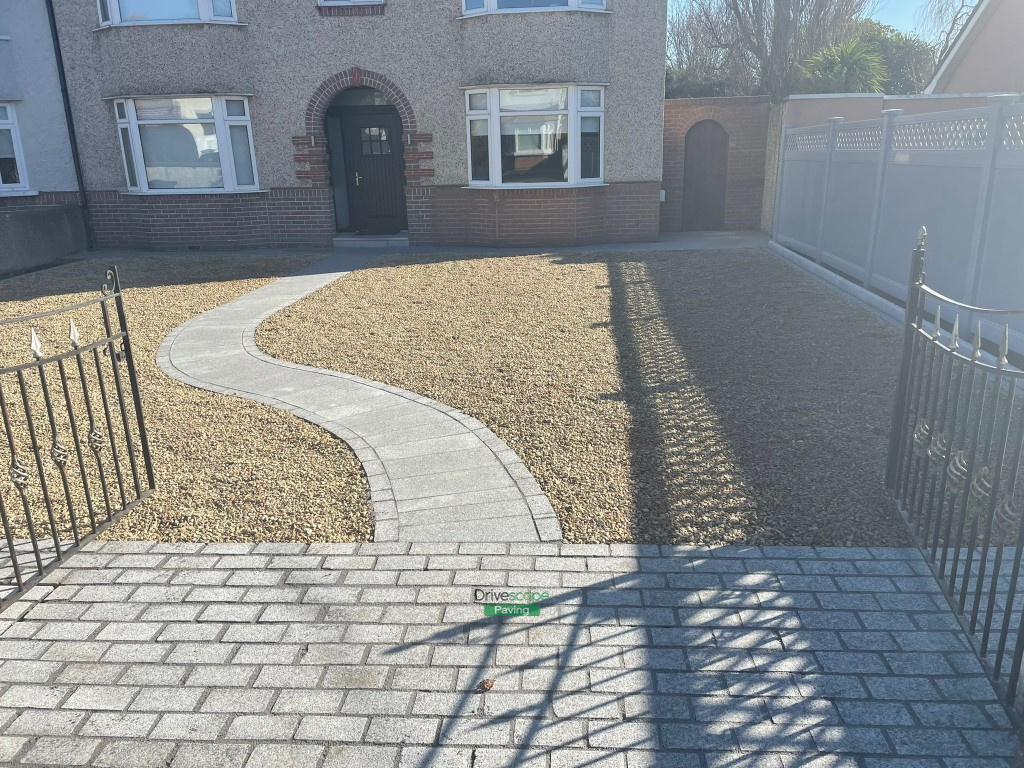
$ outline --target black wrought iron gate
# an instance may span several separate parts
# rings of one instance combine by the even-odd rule
[[[7,482],[0,485],[0,519],[4,537],[0,547],[0,605],[8,603],[64,559],[68,552],[101,531],[150,494],[156,484],[119,277],[115,266],[108,268],[99,296],[79,303],[28,316],[0,320],[0,421],[0,460],[7,468]]]
[[[1009,707],[1024,715],[1024,700],[1019,693],[1024,643],[1024,590],[1020,589],[1024,537],[1021,512],[1024,502],[1024,390],[1024,371],[1010,361],[1010,324],[1024,318],[1024,311],[976,308],[944,296],[927,286],[925,272],[925,230],[914,253],[907,307],[903,358],[890,441],[886,484],[989,674]]]

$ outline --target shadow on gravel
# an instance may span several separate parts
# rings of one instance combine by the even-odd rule
[[[768,544],[901,545],[908,541],[898,515],[889,509],[883,492],[888,430],[899,360],[900,331],[763,251],[752,249],[595,257],[608,263],[612,327],[619,353],[624,398],[632,413],[633,478],[637,488],[636,541],[651,540],[650,530],[673,531],[657,540]]]

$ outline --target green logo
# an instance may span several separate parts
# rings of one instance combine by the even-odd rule
[[[484,611],[485,616],[540,616],[540,605],[520,605],[498,604],[485,604]]]

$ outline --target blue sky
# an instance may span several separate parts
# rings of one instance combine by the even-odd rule
[[[913,31],[914,27],[915,14],[923,4],[925,0],[883,0],[881,8],[873,17],[881,22],[895,27],[903,31]]]

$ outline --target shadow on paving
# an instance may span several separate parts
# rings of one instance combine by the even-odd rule
[[[855,768],[893,765],[1006,768],[1021,747],[987,680],[918,554],[911,549],[776,547],[677,548],[672,558],[656,545],[638,545],[634,557],[587,558],[587,572],[576,572],[568,561],[564,580],[588,586],[551,589],[538,618],[485,618],[461,621],[445,613],[446,626],[431,628],[381,654],[403,664],[402,657],[425,644],[435,646],[431,667],[450,662],[441,647],[464,649],[456,693],[439,695],[434,705],[418,697],[414,714],[445,714],[434,747],[418,751],[415,760],[403,749],[402,768],[428,768],[458,760],[450,750],[466,744],[499,746],[512,734],[512,750],[473,749],[470,765],[513,768],[550,766],[638,768]]]
[[[0,762],[21,766],[96,765],[370,768],[893,768],[1008,768],[1020,743],[919,554],[910,549],[515,544],[511,545],[197,545],[94,541],[0,618]],[[538,617],[487,618],[474,587],[548,592]]]
[[[642,542],[659,530],[658,540],[829,545],[905,544],[908,540],[899,516],[889,508],[883,493],[887,442],[900,350],[900,331],[763,251],[752,249],[593,257],[608,263],[612,329],[619,354],[623,393],[633,419],[630,437],[638,502],[635,536]]]
[[[34,271],[15,275],[0,275],[0,301],[29,301],[45,297],[84,293],[99,294],[106,268],[111,265],[118,266],[122,285],[127,293],[137,289],[198,285],[220,282],[282,278],[294,274],[298,268],[296,260],[319,261],[333,252],[320,249],[298,250],[293,251],[268,249],[241,252],[215,251],[182,253],[161,251],[113,251],[90,254],[88,258],[70,260]]]

